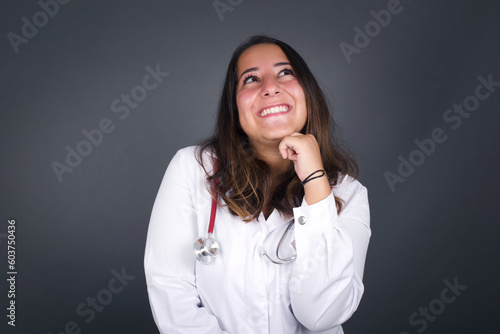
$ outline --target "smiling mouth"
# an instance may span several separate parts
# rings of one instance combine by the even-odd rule
[[[263,117],[272,114],[276,114],[283,113],[287,112],[292,109],[292,107],[288,105],[278,105],[280,106],[275,106],[263,109],[259,114],[260,117]]]

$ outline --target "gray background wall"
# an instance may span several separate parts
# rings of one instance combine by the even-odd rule
[[[256,33],[272,34],[293,46],[305,58],[335,107],[335,117],[361,165],[361,181],[369,189],[373,231],[364,278],[366,291],[358,311],[345,326],[346,333],[492,333],[497,327],[499,269],[498,264],[498,160],[500,87],[480,88],[481,100],[474,97],[480,76],[500,82],[499,1],[458,1],[402,0],[390,22],[378,30],[371,11],[387,10],[389,1],[263,1],[219,0],[231,9],[219,16],[212,1],[74,1],[49,8],[53,16],[41,14],[41,4],[33,1],[3,1],[0,24],[3,36],[0,45],[1,175],[0,224],[2,333],[60,333],[78,327],[82,333],[156,333],[149,307],[142,262],[149,216],[163,174],[175,150],[198,142],[210,133],[225,70],[233,49],[243,40]],[[7,325],[7,224],[14,217],[16,222],[16,328]],[[55,161],[66,165],[67,148],[79,149],[87,154],[59,179],[52,165]],[[148,67],[157,67],[168,74],[152,91],[140,88]],[[132,91],[141,102],[126,115],[121,101],[119,113],[112,110],[111,103]],[[383,173],[398,174],[399,156],[418,164],[412,172],[404,170],[392,190]],[[428,156],[420,154],[415,140],[423,141],[441,128],[441,141]],[[355,46],[356,26],[363,31],[368,23],[370,42],[357,39],[358,51],[347,58],[340,49],[341,42]],[[95,137],[97,145],[85,146],[83,130],[97,129],[102,121],[110,133]],[[465,102],[472,111],[466,118],[451,115],[447,109]],[[442,302],[441,291],[455,281],[466,288],[446,295],[448,302]],[[87,298],[98,298],[106,304],[92,315]],[[112,277],[123,270],[129,276],[123,289]],[[22,27],[35,19],[39,26],[37,32]],[[427,316],[418,314],[420,308],[431,308]]]

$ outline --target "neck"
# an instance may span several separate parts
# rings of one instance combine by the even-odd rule
[[[269,145],[265,145],[253,143],[253,146],[260,159],[266,162],[270,168],[273,178],[275,178],[282,174],[286,172],[292,162],[286,159],[283,159],[279,151],[279,142]]]

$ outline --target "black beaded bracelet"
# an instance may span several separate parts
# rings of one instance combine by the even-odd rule
[[[302,185],[304,185],[308,182],[314,179],[322,177],[326,175],[326,171],[324,170],[317,170],[311,174],[302,181],[301,182]],[[314,177],[312,176],[319,172],[322,172],[322,174]]]

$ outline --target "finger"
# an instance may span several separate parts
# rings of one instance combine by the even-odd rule
[[[292,148],[294,147],[299,139],[295,136],[292,134],[292,135],[284,137],[281,141],[279,145],[279,150],[284,149],[289,147]]]
[[[282,156],[283,159],[287,159],[287,150],[285,149],[280,149],[279,151],[281,156]]]
[[[291,160],[295,160],[297,159],[297,155],[295,151],[293,149],[289,148],[287,150],[288,155],[288,159]]]
[[[288,154],[287,147],[286,145],[282,145],[280,142],[279,148],[279,152],[283,159],[287,159],[288,158]]]
[[[305,135],[301,134],[302,133],[295,132],[288,136],[284,137],[280,143],[279,146],[279,150],[284,160],[285,159],[289,159],[293,156],[295,156],[298,154],[297,149],[298,149],[302,139],[298,137],[303,136]]]
[[[289,146],[288,141],[289,143],[289,141],[288,137],[284,137],[279,144],[278,148],[284,159],[286,159],[287,155],[287,150]]]

